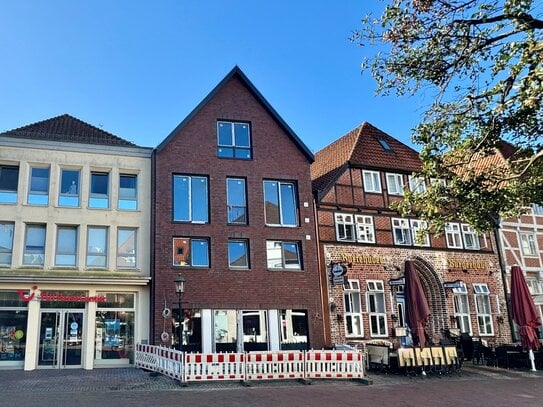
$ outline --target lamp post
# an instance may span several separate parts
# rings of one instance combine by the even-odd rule
[[[176,292],[178,295],[179,322],[178,350],[181,351],[182,347],[182,339],[183,321],[184,319],[182,307],[182,296],[185,290],[185,278],[180,274],[178,274],[174,281],[175,285]]]

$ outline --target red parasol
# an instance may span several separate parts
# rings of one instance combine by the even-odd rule
[[[519,327],[519,333],[522,346],[527,350],[539,349],[540,344],[535,330],[541,325],[541,321],[521,269],[518,265],[511,268],[511,317],[516,322]]]
[[[411,331],[413,338],[413,342],[423,347],[426,345],[426,338],[424,329],[430,315],[430,311],[427,300],[413,262],[409,260],[405,262],[404,278],[405,276],[405,305],[406,321]]]

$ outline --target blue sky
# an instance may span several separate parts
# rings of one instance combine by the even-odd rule
[[[143,146],[157,146],[235,65],[239,66],[268,101],[314,153],[366,120],[404,142],[410,144],[410,131],[420,118],[424,105],[422,97],[375,97],[376,84],[368,73],[361,74],[360,64],[364,56],[373,54],[376,49],[357,46],[349,41],[352,31],[360,26],[360,19],[370,11],[379,14],[385,4],[377,0],[303,1],[210,0],[204,1],[172,0],[149,1],[105,0],[84,1],[62,0],[22,0],[3,2],[0,11],[0,132],[66,113]]]

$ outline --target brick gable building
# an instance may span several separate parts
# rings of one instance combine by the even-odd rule
[[[323,347],[323,326],[310,172],[313,155],[250,82],[240,69],[235,67],[175,130],[157,147],[154,157],[154,231],[153,292],[155,300],[152,313],[153,341],[157,343],[183,345],[183,349],[207,352]],[[180,308],[174,285],[174,280],[179,273],[187,281]],[[179,308],[183,309],[183,318],[179,324]]]

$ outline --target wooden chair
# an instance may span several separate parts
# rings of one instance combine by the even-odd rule
[[[398,364],[400,368],[404,368],[406,374],[414,374],[416,365],[415,353],[413,348],[398,348]]]

